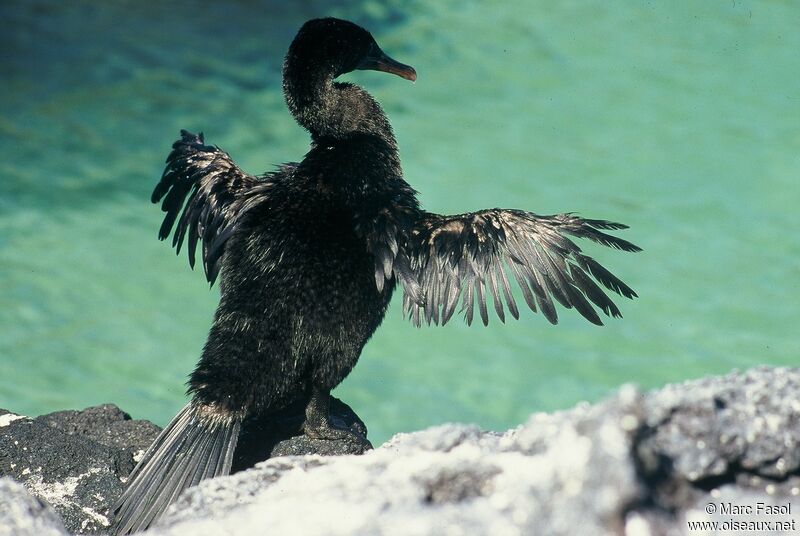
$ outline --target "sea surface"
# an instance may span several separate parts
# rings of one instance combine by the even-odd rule
[[[543,214],[568,211],[630,224],[622,235],[645,249],[636,255],[588,245],[588,251],[637,290],[640,299],[619,302],[625,317],[598,328],[562,308],[557,327],[530,312],[518,321],[468,327],[459,319],[444,327],[415,329],[403,317],[397,296],[384,323],[366,347],[356,369],[335,392],[365,420],[376,444],[396,433],[456,420],[499,431],[523,422],[531,412],[568,408],[582,401],[595,401],[630,381],[644,388],[760,365],[799,365],[800,349],[800,3],[793,0],[486,2],[188,2],[9,0],[0,3],[0,339],[0,406],[29,415],[112,402],[134,415],[164,425],[185,402],[184,383],[199,356],[219,294],[156,236],[162,213],[148,199],[179,128],[205,132],[207,141],[226,149],[245,170],[256,173],[304,156],[309,138],[287,113],[279,86],[282,57],[298,27],[308,18],[334,14],[366,25],[387,53],[418,70],[417,84],[377,72],[360,72],[344,77],[365,87],[381,102],[395,129],[406,176],[429,211],[456,213],[488,207],[522,208]]]

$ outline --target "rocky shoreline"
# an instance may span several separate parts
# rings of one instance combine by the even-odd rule
[[[270,447],[271,459],[227,477],[207,481],[187,491],[147,535],[245,534],[396,535],[626,534],[631,536],[730,533],[790,534],[800,529],[800,368],[761,368],[677,384],[644,394],[627,385],[606,401],[551,414],[533,414],[526,423],[504,433],[486,432],[469,425],[445,425],[410,434],[399,434],[387,443],[363,455],[320,455],[352,453],[352,445],[315,444],[301,437],[276,437]],[[0,535],[53,535],[102,533],[108,525],[107,510],[122,490],[124,479],[159,429],[149,422],[133,420],[116,406],[106,405],[79,411],[59,412],[31,419],[0,409]],[[340,417],[352,426],[364,427],[343,403],[339,407]]]

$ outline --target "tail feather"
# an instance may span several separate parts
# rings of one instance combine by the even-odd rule
[[[145,529],[152,525],[184,489],[195,485],[204,479],[229,474],[240,430],[241,416],[211,410],[192,401],[182,409],[160,434],[130,475],[126,488],[113,510],[117,516],[111,534],[127,534]]]

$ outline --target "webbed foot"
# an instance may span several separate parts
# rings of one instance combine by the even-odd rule
[[[302,426],[304,434],[311,439],[332,440],[343,440],[355,442],[366,450],[370,450],[374,447],[365,437],[342,422],[334,422],[330,416],[330,395],[329,391],[313,388],[311,397],[306,407],[306,419]]]

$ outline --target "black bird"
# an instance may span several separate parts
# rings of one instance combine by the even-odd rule
[[[245,173],[219,148],[206,144],[202,136],[183,131],[168,158],[166,169],[151,198],[167,212],[158,237],[167,239],[177,221],[172,244],[179,250],[186,239],[190,264],[194,267],[197,242],[202,240],[202,262],[210,284],[220,275],[220,301],[202,356],[188,383],[191,399],[154,442],[132,474],[117,507],[116,532],[146,529],[183,490],[203,479],[229,473],[244,419],[277,411],[298,400],[306,405],[304,433],[313,438],[331,439],[351,436],[351,431],[338,428],[329,420],[329,394],[352,370],[364,345],[382,321],[396,284],[404,288],[404,309],[415,325],[448,323],[459,304],[469,325],[476,307],[483,323],[488,324],[488,301],[503,322],[506,309],[516,319],[520,314],[510,281],[515,281],[527,305],[556,324],[554,300],[577,311],[594,324],[602,323],[594,307],[615,318],[622,315],[601,286],[631,299],[636,293],[577,246],[571,238],[583,238],[625,251],[639,251],[637,246],[602,231],[624,229],[625,225],[568,214],[542,216],[520,210],[491,209],[449,216],[422,211],[412,188],[404,181],[392,128],[378,103],[363,88],[333,79],[356,68],[383,71],[414,81],[416,70],[386,56],[368,31],[350,22],[331,18],[307,21],[293,41],[283,64],[283,90],[290,113],[311,135],[311,148],[300,163],[288,163],[260,177]]]

